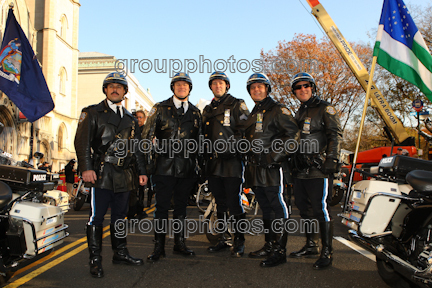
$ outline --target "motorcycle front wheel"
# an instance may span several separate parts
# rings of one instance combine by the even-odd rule
[[[73,205],[73,208],[75,211],[79,211],[82,207],[84,204],[86,200],[86,196],[79,192],[77,196],[75,197]]]
[[[341,188],[340,187],[335,185],[333,188],[332,193],[332,199],[330,203],[330,206],[334,206],[340,203],[340,202],[344,196],[345,192],[345,190]]]
[[[212,195],[208,188],[208,183],[206,180],[206,182],[200,185],[197,192],[196,197],[196,204],[198,208],[201,213],[205,213],[209,204],[211,203],[212,199]]]
[[[216,245],[218,243],[220,236],[220,234],[215,232],[214,230],[215,226],[215,222],[217,219],[216,213],[214,212],[212,212],[206,219],[210,220],[209,221],[209,229],[206,229],[205,233],[208,240],[212,245]],[[228,229],[225,233],[225,237],[228,241],[231,240],[231,234]]]
[[[405,279],[405,278],[395,271],[391,264],[382,259],[376,258],[376,265],[377,263],[378,272],[383,281],[387,284],[392,287],[403,288],[417,287],[412,283]]]

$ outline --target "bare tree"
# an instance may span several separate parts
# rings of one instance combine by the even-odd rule
[[[264,70],[270,78],[274,97],[295,112],[299,106],[299,103],[292,94],[290,84],[294,75],[299,72],[305,72],[309,73],[314,77],[317,84],[318,92],[322,99],[331,103],[339,111],[343,128],[345,128],[351,116],[364,101],[365,92],[357,80],[332,43],[326,38],[317,40],[315,35],[296,34],[294,39],[288,42],[284,41],[280,41],[275,49],[267,52],[261,51],[261,56],[263,63]],[[366,45],[355,43],[350,43],[363,63],[369,64],[372,53],[372,49]]]

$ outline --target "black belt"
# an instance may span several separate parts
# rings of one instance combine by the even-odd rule
[[[212,155],[213,158],[218,159],[218,158],[223,159],[229,159],[236,158],[237,156],[237,154],[222,153],[221,155],[221,153],[213,152]]]
[[[104,157],[104,162],[106,163],[110,163],[120,167],[124,166],[126,158],[120,158],[113,156],[108,156],[108,155]]]

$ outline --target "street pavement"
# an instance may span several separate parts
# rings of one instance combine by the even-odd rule
[[[165,249],[168,256],[155,263],[145,262],[143,266],[114,265],[111,261],[112,255],[109,233],[104,234],[102,255],[105,277],[100,279],[92,278],[89,273],[88,254],[84,228],[88,217],[89,204],[85,204],[80,211],[71,210],[66,214],[65,221],[69,226],[70,235],[61,246],[56,247],[56,251],[26,269],[18,271],[5,287],[160,287],[291,287],[387,287],[379,277],[373,257],[367,258],[341,242],[348,238],[346,227],[340,223],[340,218],[336,215],[341,211],[340,207],[332,207],[332,214],[335,220],[335,238],[340,240],[334,240],[334,259],[332,268],[320,271],[313,270],[312,265],[317,258],[293,259],[288,257],[286,264],[270,268],[261,268],[259,259],[248,258],[247,253],[261,248],[264,242],[264,235],[246,235],[246,254],[241,258],[231,258],[229,250],[217,253],[208,253],[206,249],[210,244],[204,233],[193,233],[187,240],[187,246],[195,251],[196,257],[186,257],[172,253],[173,239],[167,238]],[[132,256],[144,258],[153,251],[153,233],[141,233],[137,230],[128,234],[128,247]],[[304,238],[299,231],[289,234],[287,249],[288,252],[300,249],[304,244]],[[197,220],[201,214],[196,207],[188,206],[188,218]],[[294,207],[291,219],[299,221],[298,211]],[[109,232],[109,216],[104,223]],[[154,216],[150,211],[148,220]]]

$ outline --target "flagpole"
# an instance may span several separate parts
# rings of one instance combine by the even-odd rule
[[[364,106],[359,130],[358,135],[353,161],[350,175],[346,197],[343,209],[343,211],[347,211],[346,210],[349,200],[351,193],[351,189],[355,172],[354,173],[355,170],[359,148],[361,137],[362,132],[364,124],[371,89],[372,85],[375,66],[377,60],[377,56],[374,56],[372,61],[371,72],[369,76],[368,85],[366,90],[366,94]]]
[[[31,162],[33,158],[33,153],[34,137],[34,124],[35,123],[31,122],[30,131],[30,138],[29,142],[30,142],[29,144],[30,148],[29,157],[28,163],[34,164],[35,163],[31,163]]]

